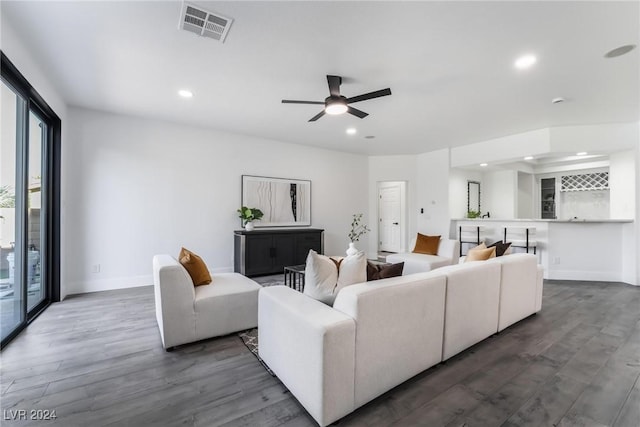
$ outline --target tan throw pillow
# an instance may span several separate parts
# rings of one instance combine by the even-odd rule
[[[487,260],[495,257],[496,250],[495,246],[490,248],[486,248],[474,249],[469,250],[466,256],[465,262],[476,261],[480,261]]]
[[[480,245],[470,248],[469,250],[486,249],[487,249],[487,247],[485,243],[483,241]]]
[[[332,305],[338,293],[343,287],[357,283],[366,282],[366,259],[363,251],[345,258],[339,257],[329,257],[318,254],[314,251],[310,250],[306,261],[304,294],[310,297],[329,305]]]
[[[416,243],[413,252],[418,253],[432,255],[437,255],[437,253],[441,236],[430,236],[417,233]]]
[[[209,271],[201,257],[183,247],[180,252],[179,257],[179,261],[191,276],[194,286],[206,285],[211,283],[212,281]]]

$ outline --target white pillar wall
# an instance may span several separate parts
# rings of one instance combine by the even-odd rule
[[[640,197],[638,193],[640,189],[640,137],[637,142],[636,153],[635,171],[636,181],[636,192],[635,194],[636,198],[635,221],[634,223],[635,227],[636,253],[636,260],[635,264],[636,272],[636,281],[633,285],[640,286],[640,222],[639,224],[640,215],[637,213],[640,212]],[[640,135],[640,120],[637,125],[639,130],[638,134]]]

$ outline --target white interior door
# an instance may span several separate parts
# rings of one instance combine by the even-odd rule
[[[379,243],[378,247],[379,251],[394,252],[403,252],[403,232],[405,227],[403,214],[404,210],[404,182],[384,182],[379,184],[378,193],[379,230],[378,228]]]

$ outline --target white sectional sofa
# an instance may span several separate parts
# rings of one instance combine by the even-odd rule
[[[330,424],[399,384],[514,323],[540,310],[542,294],[542,270],[533,254],[516,254],[485,261],[478,261],[441,268],[433,271],[347,286],[338,293],[333,308],[292,289],[280,286],[264,288],[259,291],[259,355],[321,426]]]
[[[430,255],[410,252],[391,254],[386,257],[386,261],[393,264],[397,263],[404,262],[403,275],[406,275],[430,271],[445,266],[457,264],[459,259],[459,244],[458,240],[446,239],[441,239],[438,248],[437,255]],[[414,237],[409,247],[412,249],[415,247],[416,240]]]
[[[153,270],[156,317],[160,332],[163,348],[169,349],[175,346],[257,327],[258,295],[261,286],[252,280],[238,273],[222,273],[212,275],[213,284],[194,287],[193,282],[185,268],[173,257],[166,254],[153,256]]]

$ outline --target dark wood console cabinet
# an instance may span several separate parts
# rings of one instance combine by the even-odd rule
[[[282,273],[285,266],[304,264],[310,248],[319,253],[323,253],[323,229],[305,228],[301,229],[255,230],[251,231],[239,230],[234,231],[234,271],[250,277],[254,276],[278,273]]]

